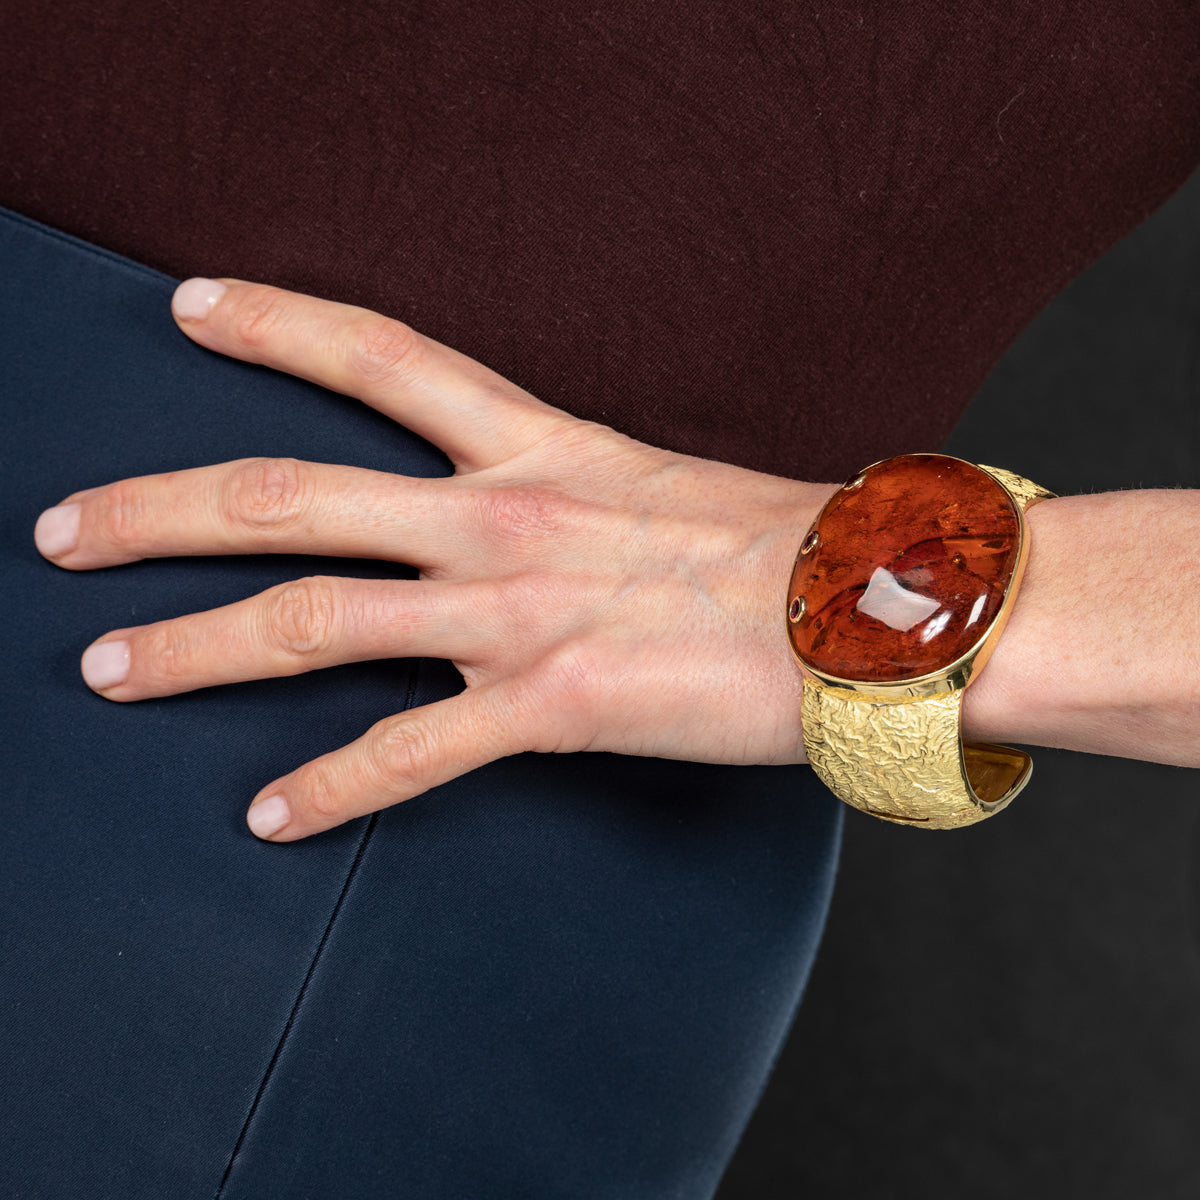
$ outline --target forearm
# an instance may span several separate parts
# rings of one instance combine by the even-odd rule
[[[964,695],[964,735],[967,740],[1012,741],[1200,767],[1200,490],[1118,492],[1060,498],[1034,506],[1028,515],[1032,541],[1027,574],[1010,622],[986,668]]]

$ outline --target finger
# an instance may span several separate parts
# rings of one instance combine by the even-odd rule
[[[40,552],[65,568],[80,570],[115,565],[150,557],[270,552],[382,558],[424,568],[437,567],[452,550],[453,513],[461,506],[460,493],[437,480],[420,480],[357,468],[263,458],[130,479],[77,494],[41,515],[34,530]]]
[[[350,745],[314,760],[262,790],[247,812],[247,823],[256,836],[276,841],[293,841],[334,827],[348,820],[399,803],[484,764],[531,747],[528,724],[506,681],[494,685],[470,689],[455,697],[385,719]]]
[[[472,619],[492,585],[458,585],[427,582],[314,577],[283,584],[238,603],[140,627],[113,631],[86,649],[80,667],[88,685],[111,700],[128,701],[170,695],[216,685],[291,675],[343,663],[401,657],[438,657],[470,662],[485,651],[488,637]]]
[[[364,309],[241,281],[192,279],[179,286],[172,301],[173,312],[182,330],[198,344],[242,360],[270,366],[362,400],[440,447],[461,469],[475,470],[501,462],[542,436],[548,427],[571,418],[537,400],[482,365],[422,335],[407,326]]]

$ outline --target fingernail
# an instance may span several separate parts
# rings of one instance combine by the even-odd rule
[[[177,319],[191,321],[201,321],[207,318],[212,309],[227,290],[226,285],[214,280],[196,277],[186,280],[177,287],[172,300],[172,309]]]
[[[81,671],[86,684],[94,690],[103,690],[124,683],[128,675],[130,662],[130,642],[121,640],[94,644],[85,651],[81,660]]]
[[[53,557],[67,553],[77,546],[79,532],[81,508],[80,503],[70,503],[51,508],[42,513],[36,523],[34,532],[36,547],[44,556]]]
[[[283,828],[290,821],[290,813],[285,799],[280,795],[274,795],[252,804],[247,813],[247,823],[252,833],[259,838],[268,838]]]

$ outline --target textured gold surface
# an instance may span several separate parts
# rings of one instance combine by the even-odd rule
[[[1038,501],[1054,497],[1054,494],[1025,478],[1003,468],[977,464],[983,470],[987,472],[1011,493],[1014,499],[1023,511]]]
[[[802,703],[802,719],[806,752],[818,776],[843,801],[883,819],[927,829],[946,829],[974,823],[1003,809],[1030,778],[1031,762],[1022,752],[1003,747],[979,746],[964,749],[971,775],[985,799],[972,790],[960,735],[962,681],[970,678],[969,665],[950,691],[914,698],[874,695],[860,688],[838,687],[805,672]],[[1008,490],[1022,511],[1054,494],[1011,471],[978,464]],[[992,632],[998,636],[1003,624],[999,620]]]
[[[966,783],[959,733],[962,690],[928,699],[897,701],[869,697],[828,686],[809,677],[803,688],[802,717],[807,755],[819,777],[836,795],[859,809],[881,818],[931,829],[953,828],[978,821],[1004,807],[1020,787],[991,804],[980,802]],[[1023,786],[1028,770],[1019,781]]]

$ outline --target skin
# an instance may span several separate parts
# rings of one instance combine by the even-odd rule
[[[836,485],[793,481],[659,450],[549,407],[482,366],[398,323],[370,312],[246,282],[192,280],[179,288],[172,307],[182,332],[210,350],[291,373],[360,399],[444,449],[457,469],[450,479],[416,480],[348,467],[263,459],[127,480],[72,495],[38,519],[38,548],[62,568],[85,570],[161,556],[287,552],[390,559],[419,567],[420,581],[306,578],[223,608],[105,634],[83,654],[83,676],[103,697],[127,701],[381,657],[431,656],[452,659],[468,684],[462,695],[380,721],[350,745],[305,764],[260,790],[247,817],[253,832],[274,841],[294,841],[405,799],[506,754],[592,750],[726,763],[801,762],[800,680],[783,632],[783,595],[800,538]],[[963,698],[965,738],[1043,744],[1200,767],[1200,492],[1121,492],[1047,501],[1029,511],[1032,548],[1024,587],[992,659]],[[1181,548],[1160,560],[1130,547]]]

